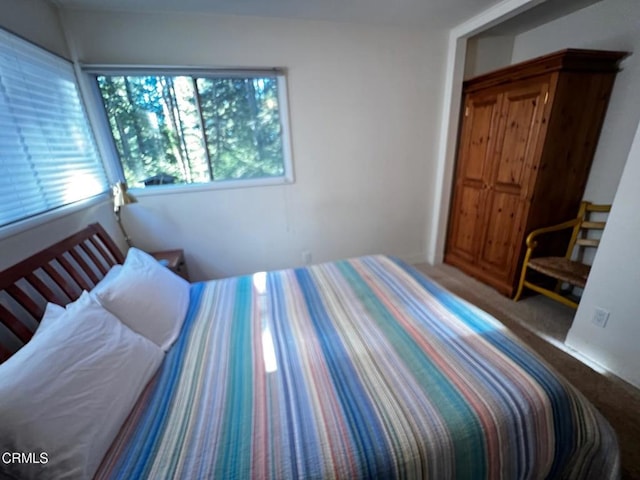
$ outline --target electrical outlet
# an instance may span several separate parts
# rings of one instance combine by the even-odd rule
[[[304,264],[306,265],[310,265],[312,262],[312,255],[310,251],[306,251],[306,250],[302,252],[302,259]]]
[[[592,318],[592,322],[597,326],[601,328],[605,328],[610,314],[611,313],[601,308],[597,307],[594,312],[594,314]]]

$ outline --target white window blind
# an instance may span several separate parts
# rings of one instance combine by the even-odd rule
[[[0,227],[100,194],[108,190],[108,183],[79,94],[73,67],[70,63],[5,31],[0,28]]]

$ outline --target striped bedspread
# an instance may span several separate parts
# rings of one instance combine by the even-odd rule
[[[370,256],[298,269],[256,274],[193,285],[190,309],[181,335],[115,441],[98,474],[97,478],[148,479],[340,478],[511,479],[564,478],[591,479],[617,478],[620,467],[616,440],[611,428],[585,399],[493,318],[441,288],[401,262],[384,256]]]

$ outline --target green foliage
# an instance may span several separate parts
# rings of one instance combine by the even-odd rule
[[[157,175],[169,175],[175,177],[175,183],[192,183],[219,180],[257,178],[284,175],[282,136],[278,98],[278,83],[276,77],[249,78],[195,78],[184,76],[98,76],[98,82],[114,139],[129,186],[144,186],[144,180]]]

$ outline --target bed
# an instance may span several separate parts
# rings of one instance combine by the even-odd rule
[[[157,371],[141,393],[95,473],[95,478],[225,478],[346,478],[514,479],[535,478],[618,479],[619,457],[615,434],[599,412],[577,391],[494,318],[448,292],[398,259],[385,256],[368,256],[294,269],[268,272],[191,284],[186,317],[175,342],[167,351]],[[98,224],[89,229],[0,274],[0,290],[21,308],[0,307],[2,322],[22,344],[28,341],[47,301],[70,302],[98,283],[111,267],[125,259]],[[15,346],[2,349],[3,358],[10,358]],[[14,311],[19,310],[29,318],[23,322]]]

